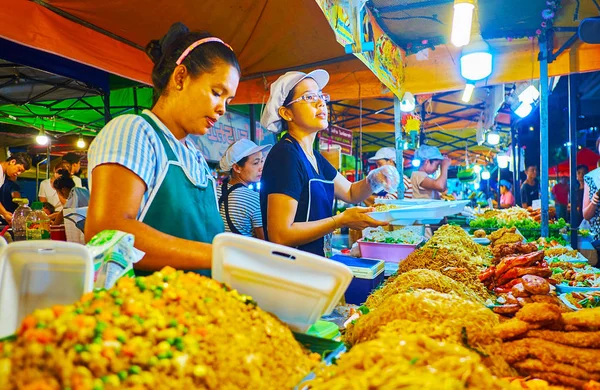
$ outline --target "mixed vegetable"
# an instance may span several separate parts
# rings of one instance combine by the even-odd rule
[[[365,235],[363,239],[364,241],[368,242],[387,243],[398,244],[417,245],[423,240],[423,236],[420,235],[409,229],[401,229],[393,231],[385,231],[382,227],[378,227],[380,228],[368,230]]]

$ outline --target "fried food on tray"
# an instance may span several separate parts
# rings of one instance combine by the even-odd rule
[[[600,328],[600,307],[596,308],[580,310],[576,312],[568,313],[564,313],[562,317],[566,325],[570,325],[585,328]]]
[[[481,229],[477,230],[473,234],[475,238],[485,238],[487,234],[486,234],[485,230]]]
[[[554,305],[560,305],[560,302],[557,297],[548,295],[533,295],[530,297],[534,302],[541,303],[546,303]]]
[[[547,257],[556,257],[569,253],[570,251],[568,248],[564,247],[558,247],[554,248],[544,249],[545,255]]]
[[[515,242],[517,243],[495,245],[492,249],[492,252],[497,261],[506,256],[512,255],[525,254],[537,251],[538,247],[535,243],[531,243]]]
[[[546,330],[539,329],[541,330],[531,330],[527,332],[527,337],[537,338],[555,342],[561,344],[575,347],[586,348],[600,348],[600,332],[588,332],[574,331],[570,332]],[[600,357],[600,350],[599,355]]]
[[[530,372],[529,374],[530,376],[545,380],[551,383],[563,386],[567,386],[572,387],[578,389],[582,389],[588,381],[572,377],[558,374],[550,372]]]
[[[553,322],[560,321],[561,317],[561,313],[560,309],[556,306],[551,304],[545,303],[532,303],[526,305],[517,312],[516,317],[517,318],[523,321],[535,323],[549,323]]]
[[[513,318],[503,322],[498,325],[494,328],[494,334],[503,340],[507,340],[515,338],[523,335],[527,333],[530,329],[529,323],[528,323],[517,318]]]
[[[590,381],[584,385],[583,390],[600,390],[600,382],[594,381],[596,380],[592,380]]]
[[[489,235],[488,234],[488,239],[490,239],[490,241],[494,242],[504,235],[505,234],[515,233],[516,231],[516,227],[513,227],[509,228],[502,228],[497,230]]]
[[[598,350],[578,348],[564,345],[540,339],[528,338],[503,343],[502,348],[502,354],[506,361],[512,364],[534,357],[540,360],[545,364],[552,364],[557,362],[574,365],[585,370],[600,373],[600,362]]]
[[[584,380],[600,380],[600,373],[591,373],[584,369],[574,366],[562,363],[558,363],[546,364],[540,360],[536,359],[528,359],[514,364],[519,371],[529,374],[532,372],[549,372],[570,377],[578,378]]]
[[[522,283],[525,290],[530,293],[534,295],[539,295],[548,294],[550,290],[550,285],[547,280],[542,277],[534,275],[524,275],[522,278]]]

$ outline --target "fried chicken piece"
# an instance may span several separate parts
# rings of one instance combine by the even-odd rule
[[[527,359],[523,361],[515,363],[514,365],[520,373],[529,375],[532,372],[549,372],[570,377],[572,377],[584,380],[600,379],[600,373],[591,373],[584,369],[571,365],[560,363],[546,364],[537,359]]]
[[[494,242],[494,246],[503,244],[520,242],[523,240],[523,236],[519,234],[515,233],[508,233],[503,235],[500,238]]]
[[[520,320],[516,318],[511,319],[501,323],[494,328],[494,334],[503,340],[507,340],[512,339],[525,334],[530,330],[529,325],[527,322]]]
[[[583,390],[600,390],[600,382],[594,381],[596,380],[592,380],[590,381],[584,385]]]
[[[569,332],[593,332],[600,331],[600,327],[591,327],[589,328],[576,326],[574,325],[565,325],[564,327],[564,331]]]
[[[568,332],[545,330],[530,330],[527,334],[528,337],[538,338],[570,346],[584,348],[600,348],[600,332]]]
[[[580,327],[589,328],[600,328],[600,307],[596,308],[588,309],[583,309],[576,312],[564,313],[562,317],[566,325],[572,325]]]
[[[474,231],[474,237],[477,238],[484,238],[486,237],[486,233],[485,230],[481,229]]]
[[[525,267],[533,265],[537,262],[544,259],[544,255],[543,251],[534,252],[520,255],[508,256],[502,259],[496,267],[495,275],[498,277],[502,275],[509,270],[516,267]]]
[[[492,253],[497,261],[504,257],[512,255],[527,254],[538,250],[538,245],[534,243],[530,243],[516,242],[518,243],[506,244],[501,244],[497,245],[492,248]]]
[[[516,304],[506,304],[499,306],[495,306],[493,309],[494,312],[498,314],[506,314],[508,315],[517,313],[521,307],[518,303],[514,303]]]
[[[553,384],[564,386],[569,386],[573,387],[577,389],[583,389],[587,381],[576,378],[558,374],[549,372],[531,372],[528,374],[533,377],[545,380]]]
[[[513,364],[524,360],[527,358],[536,358],[540,360],[545,364],[563,363],[573,365],[583,369],[589,372],[600,373],[600,363],[598,350],[572,347],[536,338],[526,338],[513,341],[504,342],[502,346],[502,355],[508,363]]]
[[[531,298],[534,302],[541,303],[546,303],[554,305],[560,305],[560,302],[557,297],[548,295],[532,295]]]
[[[550,285],[547,280],[539,276],[535,275],[524,275],[522,278],[523,282],[523,286],[526,291],[534,295],[539,295],[548,294],[550,291]]]
[[[516,231],[516,227],[513,227],[509,228],[503,228],[496,230],[498,231],[492,232],[489,236],[488,234],[488,239],[494,243],[496,241],[506,234],[514,234]]]
[[[547,323],[556,322],[561,319],[561,313],[560,309],[556,306],[551,304],[545,303],[532,303],[525,306],[517,312],[516,317],[523,321],[534,323]]]

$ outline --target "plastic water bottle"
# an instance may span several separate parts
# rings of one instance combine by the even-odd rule
[[[14,241],[22,241],[26,240],[26,219],[28,215],[32,212],[32,209],[28,206],[29,200],[25,198],[16,198],[12,201],[20,205],[13,214],[13,218],[12,227],[14,237]]]
[[[27,216],[26,221],[26,236],[27,240],[31,240],[50,239],[50,219],[42,209],[44,204],[40,202],[34,202],[32,205],[32,212]]]

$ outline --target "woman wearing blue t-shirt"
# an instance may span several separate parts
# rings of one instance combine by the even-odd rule
[[[324,256],[324,237],[332,233],[336,228],[345,227],[356,229],[380,226],[388,224],[373,219],[366,214],[373,209],[360,207],[350,208],[338,215],[333,216],[332,211],[334,196],[348,203],[357,204],[380,190],[396,190],[399,180],[398,172],[388,165],[372,171],[365,180],[350,184],[313,146],[317,133],[328,127],[327,103],[330,96],[322,92],[330,77],[325,70],[316,70],[307,74],[300,72],[288,72],[271,85],[271,93],[260,121],[264,127],[273,132],[288,131],[269,153],[264,166],[261,187],[261,206],[265,235],[267,240]]]

